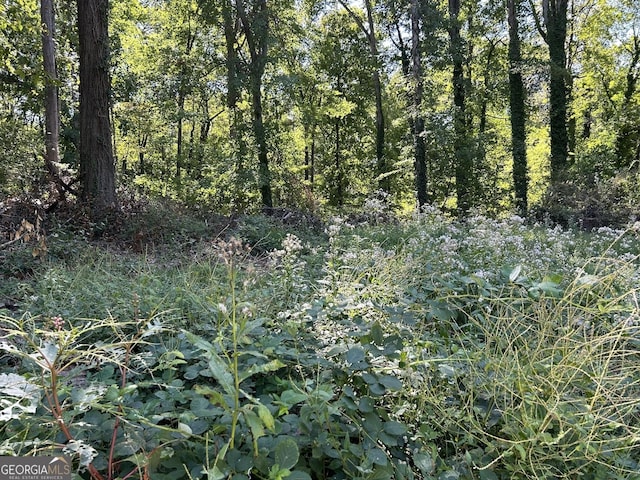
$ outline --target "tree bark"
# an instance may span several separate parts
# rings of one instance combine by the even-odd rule
[[[457,204],[458,215],[464,216],[471,207],[471,183],[473,176],[473,162],[467,139],[467,135],[466,104],[464,78],[464,67],[459,19],[460,9],[460,0],[449,0],[449,10],[450,24],[449,28],[450,46],[453,62],[453,74],[452,78],[454,102],[453,120],[454,126],[454,149],[456,160],[455,173]]]
[[[53,0],[41,0],[41,9],[43,62],[46,77],[45,82],[45,150],[46,161],[50,168],[55,168],[55,164],[59,162],[59,129],[60,122],[58,102],[57,72],[55,54],[55,44],[54,40],[55,32],[55,15],[53,5]]]
[[[115,168],[111,140],[111,129],[109,112],[110,94],[109,60],[108,11],[108,0],[77,0],[78,19],[80,98],[80,175],[82,186],[82,198],[90,205],[93,217],[100,217],[108,210],[116,207]]]
[[[567,31],[567,8],[568,0],[543,0],[543,16],[546,27],[546,39],[549,51],[550,67],[550,132],[551,154],[551,176],[553,180],[558,180],[568,164],[568,146],[567,113],[566,50],[565,46]]]
[[[623,102],[620,109],[622,121],[618,128],[615,142],[616,164],[616,168],[624,168],[628,167],[636,160],[638,160],[638,148],[640,148],[640,127],[633,121],[634,115],[630,115],[632,108],[632,101],[636,90],[639,77],[638,68],[638,64],[640,64],[640,36],[634,34],[633,39],[633,49],[631,52],[631,60],[627,71]]]
[[[418,206],[421,207],[428,203],[426,159],[426,148],[424,134],[425,124],[421,109],[422,109],[423,92],[424,88],[423,75],[420,47],[420,27],[421,21],[420,0],[412,0],[411,5],[411,29],[412,35],[411,58],[411,71],[413,83],[413,112],[411,121],[412,125],[414,144],[414,154],[415,178]]]
[[[340,131],[340,118],[335,118],[335,146],[334,165],[336,177],[336,186],[334,202],[336,206],[342,206],[344,203],[344,195],[343,178],[341,162],[341,154]]]
[[[249,67],[249,74],[251,86],[253,132],[258,152],[258,185],[260,190],[263,207],[272,208],[273,204],[271,185],[271,178],[268,157],[268,146],[266,140],[262,103],[262,80],[267,62],[269,25],[268,18],[268,11],[266,0],[256,0],[253,16],[250,20],[241,0],[235,0],[236,8],[241,21],[251,59],[251,63]]]
[[[509,58],[509,76],[511,133],[512,141],[513,175],[515,198],[515,206],[518,213],[525,217],[528,209],[527,197],[528,193],[528,171],[526,153],[526,128],[525,91],[521,72],[522,60],[519,32],[519,23],[518,19],[520,0],[508,0],[507,5],[508,12],[509,42],[508,54]]]

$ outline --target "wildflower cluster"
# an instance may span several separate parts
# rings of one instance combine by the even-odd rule
[[[60,331],[64,328],[65,324],[65,322],[61,316],[55,316],[51,318],[51,321],[52,329],[56,331]]]
[[[219,239],[214,243],[214,247],[217,252],[219,257],[228,265],[233,264],[235,259],[242,258],[246,256],[250,252],[250,248],[242,242],[242,240],[236,237],[232,237],[227,240]]]

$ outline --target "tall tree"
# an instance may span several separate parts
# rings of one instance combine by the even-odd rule
[[[507,12],[509,36],[509,46],[508,50],[509,64],[509,96],[513,169],[513,177],[516,209],[520,215],[526,216],[528,207],[527,201],[528,187],[528,173],[526,151],[526,129],[525,92],[522,75],[522,58],[520,41],[519,26],[520,0],[507,0]]]
[[[373,60],[372,79],[374,89],[376,110],[375,111],[376,139],[376,174],[379,179],[379,187],[386,192],[390,192],[390,182],[387,172],[387,168],[385,154],[385,118],[383,108],[383,98],[380,71],[381,69],[379,52],[373,15],[373,6],[370,0],[365,0],[365,4],[367,21],[367,26],[357,13],[352,10],[346,0],[338,0],[346,10],[364,34],[368,42],[369,50]]]
[[[43,62],[46,79],[45,90],[45,160],[50,169],[59,161],[59,150],[58,152],[60,118],[58,104],[57,72],[56,65],[54,36],[55,34],[55,17],[53,5],[53,0],[41,0],[40,9],[42,28],[42,40]]]
[[[453,104],[454,150],[456,159],[455,174],[457,205],[458,213],[462,215],[466,214],[471,206],[471,184],[473,176],[473,160],[468,139],[469,134],[467,118],[464,70],[464,56],[460,17],[461,7],[461,0],[448,0],[450,50],[453,63],[452,81],[453,87]]]
[[[252,117],[254,138],[258,152],[258,182],[263,206],[269,208],[273,207],[270,169],[269,165],[267,140],[263,112],[263,99],[262,95],[263,76],[266,69],[269,40],[269,11],[266,0],[253,0],[250,13],[243,0],[235,0],[236,9],[247,45],[250,57],[249,66],[248,64],[252,110]]]
[[[635,161],[640,161],[640,127],[639,123],[640,115],[637,104],[634,105],[634,96],[638,88],[638,82],[640,79],[640,33],[633,31],[628,42],[627,50],[629,57],[625,78],[620,116],[622,121],[616,136],[615,143],[615,147],[617,163],[616,167],[629,167]]]
[[[82,186],[82,198],[91,206],[93,216],[101,216],[109,209],[115,207],[117,201],[115,185],[115,164],[112,150],[110,116],[110,100],[108,13],[109,5],[107,0],[77,0],[77,16],[80,69],[79,73],[80,85],[80,174]]]
[[[411,31],[412,35],[411,50],[411,70],[413,86],[413,114],[411,120],[411,124],[413,132],[414,151],[415,178],[418,204],[420,208],[428,202],[426,158],[425,133],[425,122],[422,113],[422,106],[424,85],[422,64],[420,31],[421,25],[421,6],[419,0],[411,0]]]
[[[236,16],[234,14],[234,6],[231,0],[223,0],[221,8],[226,49],[225,61],[227,76],[227,85],[226,104],[231,113],[229,125],[229,132],[234,155],[235,167],[240,177],[243,177],[244,167],[244,162],[247,150],[242,133],[242,112],[238,107],[238,102],[240,98],[242,83],[240,65],[237,48]]]
[[[568,0],[542,0],[542,23],[533,2],[530,0],[537,28],[548,47],[549,55],[550,95],[549,99],[550,117],[550,158],[552,180],[558,179],[566,168],[568,163],[569,147],[569,138],[567,126],[568,93],[567,88],[567,56],[566,52]]]

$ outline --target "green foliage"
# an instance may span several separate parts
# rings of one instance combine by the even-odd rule
[[[305,241],[261,217],[237,228],[278,234],[282,244],[259,255],[237,238],[197,240],[186,253],[166,233],[167,245],[141,255],[101,251],[87,242],[38,264],[10,293],[23,310],[0,317],[3,334],[1,363],[0,448],[5,454],[28,454],[65,449],[86,478],[222,479],[387,479],[636,478],[639,387],[637,286],[639,281],[637,228],[580,233],[527,225],[518,217],[494,221],[477,215],[462,223],[431,209],[405,222],[355,226],[336,218],[327,225],[328,241],[309,236]]]

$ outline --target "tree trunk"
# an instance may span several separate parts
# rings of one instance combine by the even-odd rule
[[[141,175],[147,173],[147,169],[145,161],[145,156],[146,148],[149,136],[147,132],[138,136],[138,173]]]
[[[513,175],[515,198],[515,206],[518,213],[526,217],[528,206],[527,200],[528,188],[528,173],[526,153],[526,130],[525,91],[521,72],[522,61],[519,32],[519,23],[518,19],[520,0],[507,0],[509,34],[509,46],[508,50],[509,62],[509,76],[511,133],[512,141]]]
[[[55,30],[55,15],[53,5],[53,0],[41,0],[42,41],[44,70],[46,76],[45,83],[45,156],[47,165],[51,168],[55,168],[55,163],[59,162],[59,128],[60,122],[58,102],[57,74],[55,54],[55,44],[54,40]]]
[[[336,179],[336,183],[334,203],[338,206],[342,206],[344,202],[343,179],[341,163],[341,157],[340,152],[341,148],[340,139],[340,118],[335,118],[335,147],[334,164]]]
[[[453,119],[454,125],[454,149],[456,160],[455,173],[457,204],[458,213],[463,216],[467,213],[471,205],[471,183],[473,176],[473,162],[467,139],[469,134],[467,130],[464,76],[464,67],[459,19],[460,9],[460,0],[449,0],[449,8],[450,24],[449,31],[451,52],[453,60],[453,72],[452,81],[453,85],[454,105]]]
[[[266,0],[256,0],[251,19],[251,22],[241,0],[235,0],[236,9],[241,21],[251,59],[249,67],[249,72],[251,87],[253,132],[258,152],[258,183],[263,207],[269,208],[273,207],[270,172],[268,157],[268,146],[266,140],[262,103],[262,80],[267,62],[269,25],[268,18],[268,9]]]
[[[252,87],[253,125],[254,136],[258,151],[258,182],[262,200],[263,207],[272,208],[273,204],[271,188],[269,164],[268,159],[268,150],[262,110],[262,72],[255,72],[251,79]]]
[[[382,88],[380,76],[379,54],[375,32],[375,23],[373,17],[373,8],[370,0],[365,0],[368,27],[366,27],[359,16],[354,13],[349,6],[346,0],[339,0],[340,4],[345,8],[351,17],[358,25],[367,38],[369,49],[375,63],[374,69],[372,73],[376,111],[375,117],[376,131],[376,175],[379,179],[378,184],[379,188],[386,192],[390,192],[390,178],[386,175],[387,171],[386,159],[384,153],[385,139],[385,120],[383,108]]]
[[[550,132],[551,154],[551,176],[553,180],[559,179],[562,173],[566,169],[568,161],[567,101],[566,64],[566,53],[565,46],[567,31],[567,0],[543,0],[543,16],[546,27],[546,40],[549,48],[550,68]]]
[[[233,6],[230,0],[223,0],[221,10],[225,40],[226,54],[225,59],[227,78],[227,85],[226,104],[231,114],[229,122],[229,131],[232,153],[233,151],[234,164],[240,178],[244,178],[244,161],[247,151],[246,145],[242,133],[242,112],[238,109],[237,104],[240,97],[241,91],[240,65],[236,48],[236,40],[235,19],[233,15]]]
[[[426,160],[426,149],[424,135],[425,122],[421,112],[422,106],[424,84],[422,76],[422,66],[420,50],[420,25],[421,21],[420,0],[412,0],[411,7],[411,25],[412,37],[411,60],[411,71],[413,82],[413,114],[411,119],[414,143],[414,154],[415,178],[418,206],[421,207],[428,203]]]
[[[77,0],[79,52],[80,108],[80,176],[82,184],[82,198],[90,205],[93,217],[99,217],[105,214],[107,210],[116,207],[115,168],[111,140],[111,129],[109,111],[110,89],[109,66],[108,5],[108,0]]]
[[[633,120],[634,116],[631,112],[633,108],[632,100],[636,90],[639,77],[638,68],[640,61],[640,37],[636,34],[633,38],[634,49],[629,53],[633,54],[627,71],[623,102],[620,109],[621,124],[618,128],[615,142],[616,164],[616,168],[625,168],[630,166],[638,157],[637,151],[640,140],[639,135],[640,129]]]
[[[185,100],[184,95],[181,91],[178,96],[178,110],[177,133],[177,145],[176,168],[176,179],[179,187],[181,181],[181,177],[183,161],[183,123]]]

